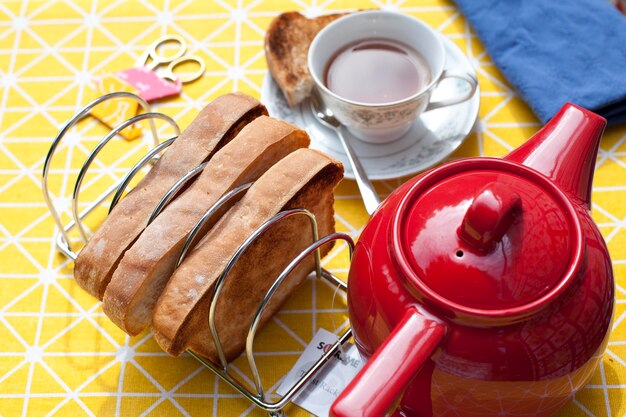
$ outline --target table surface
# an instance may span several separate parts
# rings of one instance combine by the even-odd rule
[[[480,155],[500,156],[524,142],[541,125],[497,70],[474,33],[452,3],[441,0],[405,1],[324,1],[320,0],[199,2],[173,0],[151,1],[66,1],[1,1],[0,8],[0,335],[0,416],[79,415],[263,415],[190,357],[172,358],[162,353],[148,332],[131,339],[106,319],[98,302],[78,289],[72,278],[72,263],[56,251],[52,236],[57,232],[41,196],[40,177],[46,151],[61,125],[94,95],[90,87],[94,75],[129,68],[153,40],[164,34],[180,34],[190,43],[190,50],[208,62],[205,77],[185,87],[181,97],[159,103],[154,108],[174,118],[184,128],[203,105],[224,92],[241,91],[258,97],[266,68],[263,52],[264,31],[273,16],[283,10],[299,10],[311,15],[324,12],[382,7],[418,16],[460,46],[476,68],[482,93],[479,117],[475,131],[451,158]],[[600,146],[593,192],[593,215],[606,239],[614,262],[617,300],[613,332],[606,355],[589,385],[558,416],[626,416],[626,126],[608,129]],[[319,325],[331,330],[345,325],[345,305],[329,286],[310,279],[263,331],[256,344],[257,360],[268,387],[273,387],[289,369]],[[106,131],[96,122],[88,120],[79,125],[60,148],[50,175],[51,189],[66,221],[70,215],[68,195],[79,168],[89,152]],[[92,176],[85,182],[81,208],[123,173],[147,146],[147,138],[133,142],[113,141],[110,150],[95,164]],[[356,238],[367,219],[354,182],[344,180],[337,190],[336,211],[337,228]],[[324,261],[326,267],[344,278],[348,266],[345,247],[340,245]],[[376,183],[379,193],[387,194],[405,179]],[[246,375],[245,363],[241,358],[234,363],[233,372]],[[289,416],[308,415],[293,404],[286,409]],[[101,210],[87,224],[95,228],[102,216]]]

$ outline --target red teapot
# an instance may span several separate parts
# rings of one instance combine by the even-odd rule
[[[557,115],[526,143],[502,159],[481,157],[454,161],[424,173],[403,185],[385,200],[365,227],[355,248],[348,280],[349,316],[358,350],[370,360],[332,405],[331,414],[336,417],[380,416],[390,413],[395,416],[441,417],[550,416],[560,409],[589,381],[607,346],[614,304],[614,288],[612,266],[605,243],[590,215],[591,187],[598,146],[606,121],[597,114],[567,103]]]

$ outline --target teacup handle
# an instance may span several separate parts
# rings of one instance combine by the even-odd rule
[[[444,70],[437,83],[437,87],[445,78],[454,78],[462,80],[468,83],[470,87],[469,91],[459,96],[435,101],[430,101],[425,111],[432,110],[460,103],[467,100],[472,97],[476,90],[477,86],[477,79],[472,75],[465,72],[455,72],[448,70]]]
[[[426,362],[441,343],[446,333],[446,326],[441,322],[423,315],[414,307],[410,307],[391,333],[356,376],[341,393],[331,406],[330,415],[334,417],[378,417],[384,415],[386,411],[396,403],[422,366]]]

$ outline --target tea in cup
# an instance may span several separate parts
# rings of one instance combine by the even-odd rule
[[[356,137],[368,142],[381,143],[392,141],[404,135],[422,112],[463,102],[472,97],[476,89],[477,81],[471,73],[453,73],[444,69],[445,61],[445,49],[441,37],[432,29],[416,18],[398,13],[377,10],[353,13],[334,21],[319,32],[310,46],[308,56],[308,67],[322,101],[347,128]],[[455,96],[440,100],[431,100],[431,94],[444,78],[459,78],[471,87]]]

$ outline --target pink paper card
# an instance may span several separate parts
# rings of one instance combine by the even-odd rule
[[[182,90],[182,85],[180,81],[172,82],[166,80],[158,76],[155,72],[143,67],[129,69],[115,73],[118,77],[134,87],[138,90],[141,97],[148,102],[168,97],[179,95]]]

